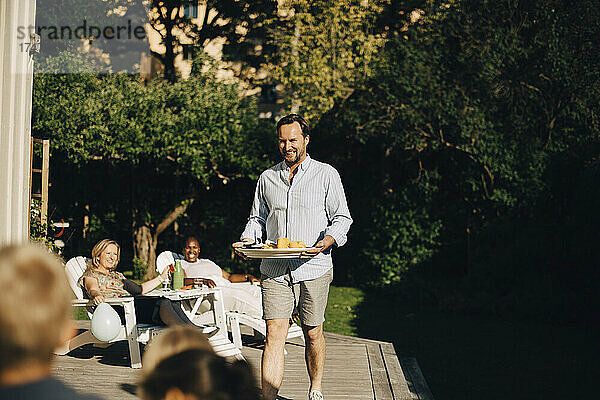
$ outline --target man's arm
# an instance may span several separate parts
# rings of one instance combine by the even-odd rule
[[[338,247],[344,245],[347,240],[347,234],[353,221],[350,214],[340,176],[336,169],[332,169],[329,185],[326,195],[325,203],[326,211],[330,224],[325,231],[325,235],[332,236]]]
[[[335,244],[339,247],[345,244],[347,240],[347,234],[353,221],[348,208],[345,194],[339,174],[333,167],[331,170],[325,200],[325,206],[327,217],[329,221],[329,225],[325,230],[325,237],[320,241],[315,244],[316,250],[305,252],[308,254],[313,255],[323,251]]]
[[[233,283],[237,283],[248,282],[252,283],[259,282],[260,284],[260,280],[254,277],[253,275],[249,274],[230,274],[224,270],[223,271],[223,277]]]

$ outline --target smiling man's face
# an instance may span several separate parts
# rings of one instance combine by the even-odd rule
[[[200,249],[198,241],[194,239],[189,239],[186,243],[186,245],[184,249],[184,256],[185,260],[192,263],[197,261],[199,255]]]
[[[306,148],[309,142],[309,136],[304,137],[302,134],[302,128],[298,122],[294,122],[290,124],[283,125],[279,128],[278,139],[279,150],[288,166],[291,166],[300,162],[306,158]]]

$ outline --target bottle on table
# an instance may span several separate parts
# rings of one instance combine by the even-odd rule
[[[184,286],[184,275],[180,260],[176,260],[173,274],[172,279],[172,289],[177,290]]]

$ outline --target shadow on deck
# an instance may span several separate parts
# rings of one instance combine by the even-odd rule
[[[323,383],[323,390],[327,400],[343,399],[408,400],[418,399],[425,400],[434,400],[416,360],[412,358],[398,358],[391,343],[334,334],[326,332],[327,354]],[[105,349],[96,348],[90,345],[78,349],[65,356],[57,357],[54,366],[54,375],[79,391],[93,393],[108,399],[136,399],[135,386],[140,370],[130,369],[128,362],[128,351],[126,342],[118,342]],[[309,385],[309,380],[304,361],[304,347],[300,339],[293,339],[286,344],[285,376],[280,392],[280,400],[306,399]],[[256,377],[260,377],[260,359],[262,351],[262,343],[250,343],[242,349],[246,359],[253,369]]]

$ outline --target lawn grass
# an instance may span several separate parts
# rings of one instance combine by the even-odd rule
[[[324,331],[331,332],[351,336],[357,336],[356,327],[356,319],[357,317],[356,310],[358,306],[363,300],[363,292],[359,289],[350,287],[332,286],[330,288],[328,303],[325,314]]]
[[[76,320],[88,320],[89,318],[86,309],[83,307],[74,307],[73,312],[73,318]]]

